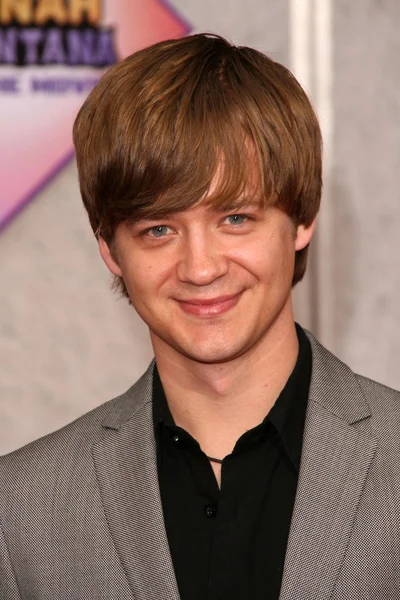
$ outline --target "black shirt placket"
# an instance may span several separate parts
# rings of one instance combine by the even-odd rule
[[[268,415],[260,425],[243,434],[236,444],[233,453],[223,460],[221,475],[221,490],[219,490],[211,465],[197,442],[185,431],[175,425],[156,370],[154,377],[153,403],[160,489],[166,529],[178,585],[182,600],[257,600],[261,597],[275,600],[279,598],[286,549],[296,491],[309,386],[311,377],[311,349],[304,333],[298,326],[299,354],[295,368],[285,387]]]

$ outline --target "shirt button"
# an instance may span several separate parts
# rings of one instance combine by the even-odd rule
[[[178,444],[180,440],[179,436],[175,435],[174,437],[173,435],[172,441],[176,444]]]
[[[215,505],[206,505],[204,511],[206,516],[208,517],[212,517],[216,515],[217,511],[217,509]]]

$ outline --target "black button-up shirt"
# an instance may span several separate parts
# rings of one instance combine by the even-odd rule
[[[299,353],[296,365],[286,385],[263,422],[240,437],[231,454],[223,459],[220,490],[209,461],[194,438],[181,428],[175,425],[156,369],[154,373],[153,410],[158,459],[158,474],[166,529],[181,600],[258,600],[262,598],[278,600],[282,579],[283,567],[298,478],[305,418],[311,375],[311,350],[309,340],[298,325]]]

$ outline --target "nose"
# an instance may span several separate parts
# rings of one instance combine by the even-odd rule
[[[177,276],[183,282],[189,283],[199,286],[206,286],[228,273],[229,261],[214,239],[200,233],[197,234],[187,238],[181,249],[182,255],[177,268]]]

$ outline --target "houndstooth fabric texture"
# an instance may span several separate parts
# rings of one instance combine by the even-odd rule
[[[165,531],[158,483],[155,444],[152,426],[151,403],[152,364],[146,374],[125,394],[96,409],[61,430],[0,459],[0,600],[180,600]],[[355,374],[310,337],[313,354],[313,369],[299,481],[286,558],[280,600],[400,600],[399,542],[400,520],[400,394]]]

